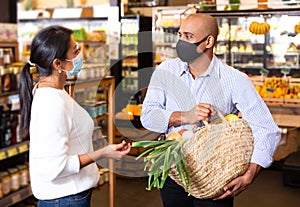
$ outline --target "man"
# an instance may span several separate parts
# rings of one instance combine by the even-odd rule
[[[200,126],[203,121],[210,121],[214,116],[217,109],[224,115],[233,114],[240,112],[251,128],[254,136],[254,150],[249,167],[245,173],[232,181],[224,187],[224,193],[217,198],[207,199],[199,199],[187,195],[183,188],[178,185],[172,180],[168,178],[161,192],[162,201],[165,207],[201,206],[228,207],[233,206],[233,197],[237,195],[247,188],[252,182],[262,167],[264,168],[270,166],[272,162],[272,157],[280,138],[278,126],[274,122],[270,113],[266,105],[253,86],[247,75],[229,66],[225,65],[213,55],[213,49],[217,41],[218,27],[216,20],[212,16],[205,14],[191,14],[182,23],[179,30],[179,40],[176,46],[178,58],[168,60],[159,65],[152,76],[143,105],[141,120],[144,127],[150,130],[159,132],[168,133],[172,131],[178,131],[183,128],[190,128],[193,126]]]

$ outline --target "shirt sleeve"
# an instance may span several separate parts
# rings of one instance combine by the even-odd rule
[[[279,129],[277,125],[274,121],[270,112],[264,101],[256,91],[252,83],[247,76],[243,74],[241,79],[237,82],[238,86],[233,89],[233,99],[234,103],[239,111],[241,112],[243,119],[245,119],[251,127],[254,139],[254,149],[252,157],[251,162],[255,163],[265,168],[270,166],[273,160],[273,155],[275,151],[280,140],[280,134]]]
[[[170,116],[174,112],[166,109],[166,88],[167,88],[165,84],[167,83],[166,79],[167,71],[161,68],[168,66],[163,62],[153,73],[150,81],[144,101],[142,107],[141,121],[143,126],[147,129],[151,131],[160,132],[158,133],[163,133],[167,132]]]
[[[50,100],[45,97],[45,100],[36,104],[35,105],[34,113],[32,114],[31,129],[30,134],[31,138],[30,147],[30,161],[35,162],[34,166],[41,166],[38,171],[40,179],[50,181],[79,172],[80,166],[78,155],[71,155],[67,153],[70,140],[69,135],[72,125],[72,119],[71,115],[72,111],[71,106],[69,106],[62,100],[55,99]]]

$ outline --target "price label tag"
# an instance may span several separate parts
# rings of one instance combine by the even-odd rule
[[[269,70],[264,68],[263,67],[260,71],[260,74],[264,76],[267,76],[269,74]]]
[[[22,153],[28,151],[28,145],[26,144],[19,146],[19,152]]]
[[[281,73],[286,75],[289,74],[290,74],[291,69],[289,68],[282,68],[281,71]]]
[[[0,152],[0,160],[6,159],[6,153],[4,152]]]
[[[274,93],[274,88],[266,88],[266,91],[270,93]]]
[[[10,149],[6,152],[8,152],[8,157],[10,157],[14,156],[18,154],[17,149],[18,148],[14,148]]]

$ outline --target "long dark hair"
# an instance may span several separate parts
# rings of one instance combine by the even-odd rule
[[[30,122],[31,108],[33,97],[32,91],[33,89],[33,83],[30,72],[30,67],[34,64],[37,70],[39,76],[48,76],[52,74],[52,63],[56,58],[64,60],[66,56],[69,46],[72,30],[61,26],[50,26],[41,30],[33,39],[31,46],[30,56],[30,60],[22,69],[20,76],[19,88],[20,100],[21,115],[20,128],[20,132],[22,137],[27,137],[29,134],[29,126]]]

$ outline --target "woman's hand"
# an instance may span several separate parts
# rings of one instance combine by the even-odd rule
[[[88,154],[90,158],[94,161],[105,158],[109,158],[119,160],[125,155],[129,153],[131,148],[131,147],[130,143],[126,143],[124,140],[122,143],[118,144],[111,144],[97,150]]]
[[[101,149],[99,150],[103,150],[103,157],[108,158],[117,159],[115,160],[120,160],[122,157],[130,152],[131,147],[130,143],[126,143],[124,140],[122,143],[118,144],[114,144],[108,145]]]
[[[213,199],[215,200],[224,199],[230,197],[236,196],[246,189],[253,181],[259,172],[261,168],[259,165],[252,163],[251,162],[246,172],[241,176],[240,176],[233,180],[231,182],[224,186],[224,193],[221,195]]]

